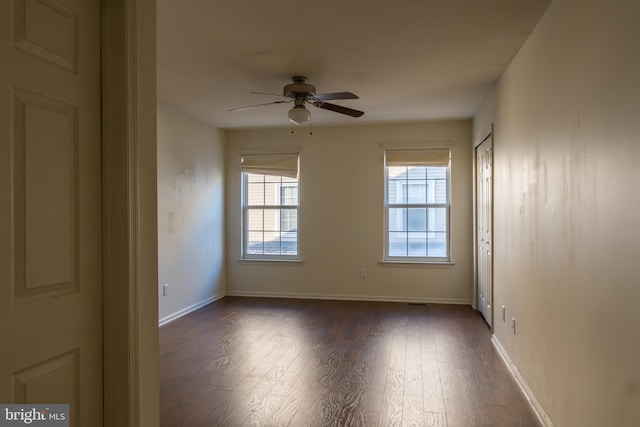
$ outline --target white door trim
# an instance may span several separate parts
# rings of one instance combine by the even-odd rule
[[[157,224],[156,165],[155,0],[102,0],[103,117],[102,122],[103,146],[103,246],[104,386],[104,426],[132,427],[159,426],[158,328],[157,285]]]
[[[472,306],[475,310],[479,310],[478,303],[478,257],[477,218],[478,213],[477,208],[478,197],[477,192],[477,164],[476,149],[489,138],[492,138],[492,148],[495,141],[494,134],[494,126],[492,123],[490,128],[481,133],[482,137],[472,143],[472,172],[473,188],[472,192],[473,198],[473,252],[473,289]],[[493,331],[493,322],[492,320],[491,325]],[[493,300],[491,306],[493,312]],[[492,293],[492,300],[493,298],[493,291]]]

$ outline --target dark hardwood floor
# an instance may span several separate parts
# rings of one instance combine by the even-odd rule
[[[490,341],[490,330],[479,315],[468,306],[438,305],[412,305],[398,303],[248,298],[227,297],[160,328],[161,426],[382,426],[539,426],[537,418]]]

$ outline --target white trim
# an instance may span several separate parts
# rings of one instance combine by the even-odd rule
[[[470,299],[446,298],[433,298],[385,296],[363,295],[328,294],[306,293],[270,292],[244,291],[227,291],[226,296],[251,297],[282,298],[305,299],[336,300],[359,301],[399,302],[414,303],[452,304],[461,305],[471,305]]]
[[[385,150],[393,150],[416,149],[422,149],[445,148],[451,148],[456,146],[456,143],[451,140],[443,140],[439,141],[430,141],[410,143],[380,143],[378,146]]]
[[[384,267],[415,267],[438,268],[452,268],[455,264],[454,260],[448,261],[427,261],[412,259],[403,260],[389,259],[384,260],[380,260],[379,264]]]
[[[452,151],[451,147],[445,147],[441,146],[440,149],[446,148],[449,153],[449,162],[446,168],[446,187],[447,203],[425,203],[404,203],[389,203],[389,166],[386,165],[386,152],[392,150],[385,150],[384,155],[384,173],[383,228],[383,245],[382,262],[395,263],[404,261],[422,263],[449,263],[453,264],[451,244],[452,240],[451,236],[452,232],[451,222],[452,200]],[[424,256],[415,257],[407,256],[389,256],[389,210],[395,208],[409,209],[412,208],[442,208],[446,209],[446,247],[447,251],[446,256],[442,257]],[[427,178],[423,181],[427,185]],[[444,166],[434,166],[437,167],[446,167]]]
[[[480,134],[484,136],[483,137],[476,140],[473,144],[473,150],[475,151],[476,148],[484,142],[490,137],[492,136],[493,132],[493,122],[490,127]]]
[[[241,155],[263,155],[267,154],[274,155],[284,155],[295,154],[300,155],[302,151],[302,147],[276,147],[272,148],[242,148],[237,152]]]
[[[207,305],[225,297],[227,295],[223,293],[221,294],[215,295],[197,303],[193,304],[174,313],[159,319],[159,327],[163,326],[177,319],[193,312]]]
[[[240,258],[236,260],[238,262],[242,264],[253,264],[251,263],[257,264],[274,263],[279,264],[277,263],[292,264],[301,264],[305,261],[300,258],[285,258],[284,256],[281,258]]]
[[[502,358],[513,377],[523,392],[541,424],[546,427],[554,427],[550,419],[544,410],[526,381],[513,362],[495,334],[493,334],[491,340],[494,346]]]
[[[158,314],[157,277],[157,207],[156,147],[155,0],[101,0],[102,120],[103,225],[103,350],[104,355],[103,420],[100,424],[106,427],[146,427],[159,425],[159,386],[158,365],[159,359],[157,325]]]
[[[300,168],[298,163],[298,175],[295,182],[298,188],[297,201],[297,205],[248,205],[248,171],[241,171],[241,251],[240,258],[243,260],[259,260],[263,259],[270,260],[278,259],[298,261],[301,259],[300,234],[300,207],[301,203],[300,196]],[[277,209],[281,211],[285,209],[292,209],[295,208],[298,225],[297,230],[297,254],[293,255],[261,254],[247,254],[247,247],[249,243],[249,230],[247,229],[249,212],[250,209]],[[280,176],[280,189],[285,183]],[[294,184],[290,180],[286,184]],[[298,152],[298,162],[299,162],[300,156]]]
[[[492,123],[488,130],[480,135],[485,135],[473,144],[472,153],[472,215],[473,237],[473,288],[472,305],[475,310],[479,312],[478,293],[478,227],[477,220],[478,212],[477,207],[478,199],[477,176],[478,171],[477,164],[477,150],[479,146],[487,140],[491,139],[491,165],[492,169],[491,188],[491,201],[492,205],[491,210],[491,232],[494,233],[493,226],[494,196],[493,154],[494,150],[494,132]],[[491,311],[490,315],[491,319],[490,326],[492,333],[494,330],[494,323],[495,317],[494,304],[495,300],[493,282],[493,270],[495,255],[494,247],[491,243],[491,251],[492,255],[491,264],[491,299],[490,303]],[[492,238],[495,237],[492,233]]]

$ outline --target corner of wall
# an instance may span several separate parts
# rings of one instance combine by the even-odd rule
[[[223,131],[198,122],[184,114],[169,107],[159,107],[158,112],[158,200],[159,318],[162,324],[203,306],[225,295],[227,287],[225,236],[225,136]],[[163,284],[168,284],[166,294],[163,295]]]

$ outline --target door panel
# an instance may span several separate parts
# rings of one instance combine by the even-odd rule
[[[492,305],[492,190],[492,136],[490,136],[476,148],[476,198],[477,204],[476,208],[477,242],[477,272],[478,294],[478,309],[491,327],[493,318]]]
[[[100,7],[99,0],[15,0],[1,3],[0,26],[13,30],[3,32],[0,54],[0,156],[0,333],[3,343],[0,349],[0,403],[71,403],[71,426],[102,426],[102,359],[101,210]]]

